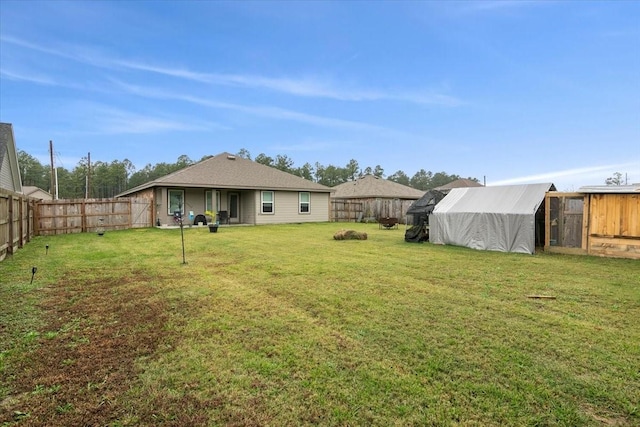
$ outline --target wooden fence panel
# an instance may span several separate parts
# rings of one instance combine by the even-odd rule
[[[85,232],[95,232],[100,228],[107,230],[117,230],[135,227],[148,227],[152,226],[149,202],[138,199],[120,198],[118,199],[77,199],[42,201],[37,204],[37,226],[39,235],[63,234]]]
[[[152,200],[145,198],[131,198],[131,228],[142,228],[151,226],[153,222]]]
[[[601,236],[614,236],[630,238],[640,238],[640,221],[638,217],[640,214],[640,196],[636,194],[596,194],[591,196],[590,202],[591,204],[590,209],[591,213],[590,220],[590,234]]]
[[[35,200],[21,194],[11,192],[4,190],[0,190],[0,260],[4,259],[7,254],[12,254],[27,243],[34,236],[33,217],[33,212],[35,204]]]
[[[49,235],[88,232],[97,232],[99,228],[106,230],[116,230],[132,228],[152,227],[152,216],[151,201],[144,199],[123,198],[117,199],[83,199],[61,200],[36,200],[23,195],[0,189],[0,261],[4,259],[7,254],[12,254],[31,240],[34,235]]]
[[[10,194],[0,193],[0,260],[4,258],[7,254],[9,252],[10,232],[11,223],[12,221],[9,215]]]
[[[406,218],[406,213],[409,208],[414,202],[414,200],[381,198],[364,198],[362,199],[337,199],[331,200],[331,205],[332,221],[349,221],[368,220],[389,217],[397,218],[403,224]]]
[[[331,220],[335,222],[355,222],[362,219],[363,213],[363,202],[356,202],[348,200],[331,200]]]

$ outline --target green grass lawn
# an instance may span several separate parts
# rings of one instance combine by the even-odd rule
[[[148,229],[37,238],[0,265],[0,426],[84,425],[134,426],[237,425],[364,425],[591,426],[640,425],[640,261],[542,254],[536,256],[477,251],[465,248],[404,243],[404,230],[380,230],[376,224],[316,224],[221,228],[216,234],[205,228],[184,229],[186,264],[182,263],[181,230]],[[367,241],[334,241],[332,235],[342,227],[368,232]],[[532,299],[529,295],[548,295],[556,299]],[[33,265],[38,271],[30,284]]]

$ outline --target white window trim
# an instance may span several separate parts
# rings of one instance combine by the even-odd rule
[[[177,192],[181,193],[182,205],[180,209],[182,215],[184,215],[185,209],[185,191],[180,189],[168,189],[167,192],[167,203],[168,215],[173,215],[174,211],[171,210],[171,193],[173,192]]]
[[[261,214],[268,215],[274,215],[275,213],[275,191],[261,191],[261,199],[260,208]],[[265,212],[264,209],[264,204],[266,203],[271,203],[272,207],[272,211],[270,212]],[[265,193],[270,193],[272,196],[272,200],[270,201],[265,202],[264,197]]]
[[[304,215],[309,215],[311,212],[311,193],[309,192],[299,192],[299,214]],[[302,211],[302,206],[305,202],[308,206],[308,210],[305,212]],[[307,193],[308,197],[308,201],[304,202],[302,200],[302,195]]]

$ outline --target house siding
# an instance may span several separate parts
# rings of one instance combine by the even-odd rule
[[[310,213],[303,214],[299,213],[299,192],[279,191],[274,191],[274,214],[261,214],[261,191],[256,191],[254,200],[255,200],[256,224],[298,223],[307,222],[325,222],[329,221],[329,193],[320,193],[310,192]]]
[[[14,185],[12,172],[10,163],[9,165],[8,155],[2,156],[2,164],[0,164],[0,188],[2,188],[11,191],[17,191]]]
[[[260,191],[253,191],[241,194],[241,203],[242,209],[240,213],[241,219],[242,222],[248,224],[256,224],[256,219],[259,205],[256,204],[256,197],[259,202],[260,195]]]
[[[299,191],[274,191],[275,203],[275,214],[261,214],[261,190],[220,190],[220,205],[219,210],[229,210],[229,193],[238,193],[240,202],[239,211],[239,223],[256,225],[269,224],[313,222],[329,222],[329,193],[310,192],[310,213],[299,214]],[[158,187],[153,189],[149,189],[130,194],[130,197],[146,198],[154,200],[154,215],[153,222],[155,226],[159,219],[161,225],[173,225],[173,215],[168,213],[168,189],[183,190],[185,195],[185,206],[184,210],[185,224],[190,223],[189,212],[193,210],[194,216],[205,212],[205,192],[209,190],[204,188]],[[215,193],[216,189],[211,189]]]

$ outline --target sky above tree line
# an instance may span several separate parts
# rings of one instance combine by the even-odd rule
[[[139,170],[148,164],[173,163],[182,153],[193,159],[244,148],[253,154],[286,155],[300,168],[305,163],[342,166],[356,158],[362,167],[381,165],[387,176],[401,170],[410,176],[422,169],[478,178],[489,185],[553,182],[559,190],[574,190],[583,185],[603,184],[614,172],[621,172],[629,183],[640,182],[640,2],[614,1],[305,2],[85,1],[28,2],[4,0],[0,4],[0,121],[13,124],[17,147],[48,164],[50,139],[53,143],[56,164],[70,170],[86,155],[104,162],[129,159]]]

